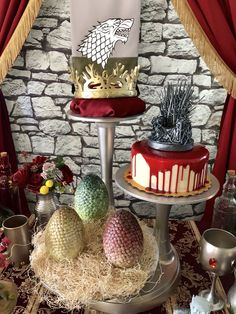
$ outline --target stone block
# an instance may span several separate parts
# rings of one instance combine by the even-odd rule
[[[69,166],[74,175],[80,175],[81,166],[76,163],[71,157],[63,157],[65,164]]]
[[[140,66],[140,70],[146,71],[149,70],[151,65],[150,66],[150,62],[148,58],[140,57],[138,59],[138,63]]]
[[[13,65],[15,67],[24,67],[24,60],[23,56],[19,55],[18,56],[15,61]]]
[[[167,23],[163,24],[163,39],[183,38],[184,38],[188,37],[185,30],[183,25],[181,24],[170,24]]]
[[[74,132],[81,136],[88,135],[89,133],[89,125],[88,123],[74,122],[76,123],[72,123],[72,127],[73,131]]]
[[[197,75],[193,75],[193,84],[204,87],[211,87],[211,77],[210,75],[198,74]]]
[[[168,56],[173,57],[178,57],[185,58],[189,59],[198,57],[200,55],[193,44],[192,40],[188,38],[185,39],[173,39],[168,41],[167,46]]]
[[[160,23],[152,23],[146,22],[148,23],[142,23],[141,28],[141,41],[144,42],[150,43],[158,41],[160,41],[162,37],[162,24]]]
[[[194,110],[193,110],[191,118],[192,124],[192,126],[202,126],[206,124],[211,114],[211,111],[208,106],[204,105],[196,105],[195,107],[194,105]]]
[[[21,129],[19,125],[11,123],[10,125],[12,133],[13,132],[20,131]]]
[[[51,136],[57,136],[62,134],[66,134],[70,133],[71,129],[71,128],[68,122],[63,120],[51,119],[47,120],[44,120],[39,122],[39,128],[42,132]]]
[[[132,137],[134,136],[134,132],[132,128],[132,125],[128,126],[122,125],[118,125],[116,128],[116,137],[120,138],[125,137]]]
[[[64,71],[68,71],[68,62],[66,57],[65,54],[57,51],[50,51],[49,54],[49,58],[50,68],[52,71],[59,72]]]
[[[86,165],[82,163],[81,166],[81,170],[82,176],[84,176],[90,173],[93,173],[99,175],[97,176],[101,176],[100,173],[100,166],[98,165],[92,164]]]
[[[170,1],[168,10],[167,14],[168,22],[179,23],[180,23],[179,18],[171,2]]]
[[[27,50],[26,53],[26,67],[27,69],[44,70],[48,69],[49,65],[49,58],[47,53],[41,50]]]
[[[174,75],[176,74],[168,74],[170,75],[166,75],[165,80],[165,84],[169,83],[176,84],[180,81],[182,80],[187,82],[190,83],[191,83],[192,76],[187,74],[186,75],[180,74]]]
[[[6,104],[9,116],[10,116],[13,110],[15,103],[15,101],[10,101],[12,100],[5,99]]]
[[[201,99],[201,103],[202,103],[215,106],[215,105],[224,104],[226,99],[227,94],[226,90],[222,88],[217,88],[219,89],[215,89],[205,90],[201,91],[199,97]]]
[[[42,30],[35,29],[31,29],[31,30],[26,40],[25,45],[25,46],[29,46],[34,47],[41,48],[42,46],[43,33]]]
[[[86,147],[82,147],[82,156],[86,158],[93,158],[100,159],[99,149],[97,148]]]
[[[39,131],[39,128],[37,126],[33,125],[22,125],[21,128],[23,132],[27,132],[27,133],[31,132],[35,132],[34,133]]]
[[[195,60],[182,60],[168,57],[164,56],[151,56],[151,73],[167,73],[165,74],[174,73],[178,73],[182,74],[186,73],[189,74],[193,74],[196,70],[197,65],[197,61]]]
[[[32,97],[32,101],[33,107],[35,114],[38,118],[49,118],[62,117],[62,112],[60,107],[56,106],[55,105],[51,97]]]
[[[163,75],[149,75],[148,78],[148,85],[162,85],[163,81],[164,83],[165,76]]]
[[[204,129],[206,130],[202,130],[202,138],[203,142],[209,144],[214,145],[218,144],[217,143],[218,132],[216,130],[208,129]]]
[[[153,20],[157,21],[161,21],[165,18],[166,14],[165,9],[166,11],[167,5],[167,1],[165,0],[157,0],[159,1],[151,0],[144,0],[140,3],[142,4],[141,15],[141,20],[147,21],[151,21]]]
[[[192,137],[194,141],[194,143],[201,143],[202,137],[202,135],[201,137],[202,133],[201,129],[197,128],[192,128]]]
[[[218,127],[220,126],[222,115],[222,111],[219,111],[212,113],[207,124],[208,129],[209,128],[217,126]]]
[[[13,132],[12,135],[16,152],[31,152],[32,150],[29,136],[25,133],[23,133]]]
[[[54,18],[41,18],[37,17],[33,25],[33,29],[34,27],[38,27],[42,28],[44,27],[51,28],[56,28],[58,24],[58,20]],[[50,2],[52,1],[47,1]]]
[[[215,160],[216,155],[217,151],[217,147],[212,145],[206,145],[206,147],[209,151],[209,160]]]
[[[98,137],[84,136],[83,135],[83,140],[85,144],[86,147],[89,147],[98,148]]]
[[[163,54],[165,50],[166,46],[165,42],[158,42],[148,43],[141,42],[138,47],[139,55],[151,54],[155,53],[156,54]]]
[[[21,118],[17,119],[17,124],[24,124],[37,125],[38,123],[38,121],[32,118]]]
[[[114,155],[114,161],[118,161],[125,162],[129,163],[130,161],[130,149],[128,150],[120,150],[122,149],[118,150],[119,149],[115,150]]]
[[[33,149],[33,153],[38,154],[46,155],[49,154],[53,154],[54,152],[54,138],[47,136],[46,137],[43,133],[42,135],[39,135],[31,136],[31,140]]]
[[[33,112],[31,104],[31,101],[30,97],[26,96],[19,96],[15,104],[14,109],[12,113],[12,116],[19,117],[33,117]]]
[[[188,217],[192,217],[194,213],[193,214],[193,210],[192,205],[174,205],[171,207],[170,218],[175,219],[183,219]]]
[[[79,137],[77,136],[67,135],[57,136],[56,143],[55,153],[56,155],[65,156],[81,156],[81,141]]]
[[[51,81],[57,81],[58,77],[58,75],[57,74],[49,73],[42,72],[38,72],[36,73],[32,73],[32,78],[36,80]]]
[[[64,21],[58,28],[50,32],[47,37],[47,40],[51,48],[56,49],[66,49],[70,50],[71,48],[71,25],[68,21]]]
[[[72,96],[71,88],[71,84],[61,83],[51,83],[46,87],[45,92],[45,94],[51,96]]]
[[[156,104],[160,103],[160,93],[162,90],[162,88],[158,86],[154,86],[139,84],[138,87],[139,85],[140,96],[146,103],[151,104]]]
[[[21,79],[13,79],[15,80],[6,79],[2,84],[1,88],[3,93],[5,97],[10,97],[14,96],[23,95],[26,93],[26,87],[24,81]]]
[[[35,95],[41,95],[43,92],[45,88],[46,84],[46,83],[36,81],[32,81],[32,80],[28,82],[27,89],[28,94]]]
[[[141,83],[146,84],[148,81],[148,75],[144,73],[140,72],[138,78],[138,83]]]
[[[9,77],[15,77],[13,78],[17,77],[18,78],[29,79],[31,75],[31,72],[30,71],[22,70],[21,68],[21,70],[14,68],[12,68],[8,74]]]
[[[147,125],[150,126],[153,124],[151,123],[153,118],[154,117],[158,116],[160,114],[160,110],[158,106],[157,106],[154,105],[150,107],[142,118],[142,120],[145,126]],[[147,131],[146,136],[148,136],[149,135]]]
[[[43,1],[39,14],[39,16],[46,17],[51,16],[49,17],[54,17],[62,19],[68,18],[70,15],[70,1],[58,0],[51,0],[49,1]]]

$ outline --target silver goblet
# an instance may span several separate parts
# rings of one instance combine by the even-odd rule
[[[212,273],[212,279],[213,277],[212,285],[210,290],[205,290],[200,292],[199,295],[206,298],[211,305],[211,310],[216,311],[222,309],[224,306],[224,301],[217,295],[215,290],[216,280],[218,276],[222,276],[233,271],[234,263],[236,260],[236,237],[232,234],[224,230],[215,228],[212,228],[205,231],[202,236],[200,242],[200,262],[204,269]]]

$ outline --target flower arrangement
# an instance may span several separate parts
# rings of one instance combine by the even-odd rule
[[[0,268],[5,268],[9,265],[9,261],[6,254],[7,250],[8,247],[11,242],[6,236],[5,237],[2,230],[0,230]]]
[[[66,188],[73,180],[73,174],[71,170],[65,163],[62,157],[58,157],[51,159],[48,157],[38,156],[33,158],[32,162],[24,164],[17,172],[13,174],[12,179],[12,184],[22,188],[26,188],[34,193],[47,194],[50,192],[61,193],[65,192]]]

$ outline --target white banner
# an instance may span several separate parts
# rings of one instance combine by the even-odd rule
[[[109,58],[119,58],[138,57],[138,45],[140,26],[140,0],[71,0],[71,13],[72,35],[72,57],[86,57],[99,64],[104,68]]]

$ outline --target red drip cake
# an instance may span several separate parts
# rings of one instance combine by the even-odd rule
[[[139,188],[151,192],[159,194],[182,195],[191,194],[195,194],[194,191],[200,191],[209,183],[207,177],[207,169],[209,156],[209,152],[204,146],[198,145],[194,145],[192,149],[187,151],[163,151],[151,148],[146,140],[135,142],[132,146],[131,153],[132,157],[131,164],[131,172],[133,184]]]
[[[133,143],[131,151],[131,174],[126,175],[127,181],[137,188],[160,195],[173,196],[186,196],[200,193],[211,187],[207,177],[208,167],[209,151],[202,145],[195,145],[192,138],[191,113],[193,109],[193,87],[186,83],[180,82],[176,86],[169,84],[164,87],[164,91],[160,107],[160,115],[152,119],[153,131],[147,140],[140,141]]]

